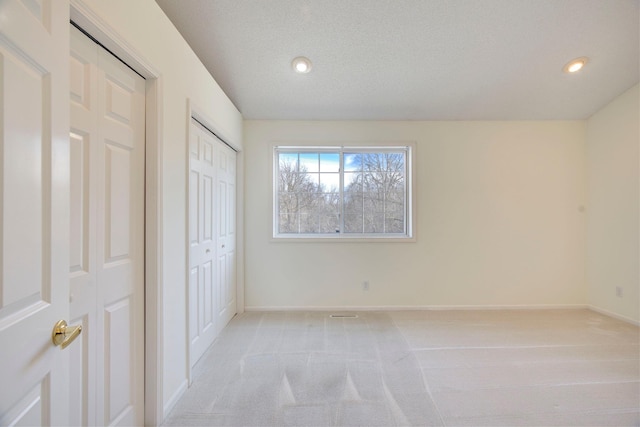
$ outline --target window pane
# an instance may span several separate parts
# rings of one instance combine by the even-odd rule
[[[382,213],[365,212],[364,217],[364,233],[384,233],[384,214]]]
[[[386,158],[384,153],[364,153],[362,156],[363,171],[376,171],[381,172],[385,171],[386,167]]]
[[[285,165],[289,165],[289,169],[293,171],[297,171],[298,169],[298,154],[296,153],[280,153],[279,156],[279,160],[280,168],[282,169],[284,164]]]
[[[397,191],[389,191],[386,197],[387,210],[398,209],[404,210],[404,200],[405,196],[404,189]]]
[[[296,206],[296,197],[297,197],[295,193],[290,193],[282,192],[278,194],[279,202],[279,211],[282,213],[292,213]]]
[[[340,168],[340,158],[339,153],[320,153],[320,172],[339,172]]]
[[[309,192],[315,192],[318,190],[319,182],[319,174],[317,173],[307,173],[305,174],[300,174],[302,175],[300,179],[305,185],[304,190],[308,191]]]
[[[402,218],[392,218],[386,217],[385,220],[385,233],[404,233],[404,219]]]
[[[344,153],[344,169],[346,172],[353,171],[358,171],[362,170],[362,154],[356,153]]]
[[[300,173],[296,172],[297,164],[285,163],[281,163],[279,168],[278,185],[278,190],[281,192],[294,192],[299,191],[308,184],[304,179],[305,175]]]
[[[300,233],[318,233],[319,229],[318,215],[315,210],[305,210],[300,213]]]
[[[344,187],[345,191],[362,191],[362,173],[344,173]]]
[[[289,214],[281,213],[279,216],[279,227],[278,232],[283,234],[286,233],[298,233],[298,214]]]
[[[390,173],[389,176],[388,183],[389,181],[389,187],[388,187],[391,191],[395,191],[404,192],[405,188],[405,179],[403,174],[401,173]]]
[[[378,233],[383,231],[384,215],[384,199],[377,194],[365,193],[363,203],[363,209],[365,220],[365,232],[373,232],[371,231],[366,231],[368,226],[370,228],[375,227]]]
[[[363,191],[368,192],[377,191],[382,190],[382,186],[384,179],[384,174],[382,173],[378,174],[374,173],[364,173],[362,176],[362,185]]]
[[[344,229],[345,233],[363,233],[363,194],[360,192],[353,191],[355,192],[345,192],[343,201],[344,217]]]
[[[319,153],[300,153],[300,171],[302,172],[306,171],[307,172],[319,172]]]
[[[387,170],[389,171],[404,172],[405,168],[405,153],[387,153],[386,156]]]
[[[320,173],[320,188],[322,192],[338,192],[340,185],[340,175],[337,173]]]
[[[345,213],[353,213],[357,211],[361,212],[363,208],[363,194],[358,191],[345,191],[343,194],[343,208]]]
[[[344,229],[344,234],[353,233],[363,233],[363,217],[362,212],[357,213],[345,214]]]
[[[334,193],[328,193],[324,194],[324,203],[322,208],[319,213],[319,233],[340,233],[340,215],[339,192]]]

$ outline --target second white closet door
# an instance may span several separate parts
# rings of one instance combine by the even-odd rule
[[[235,191],[236,153],[196,121],[192,119],[190,129],[189,154],[189,318],[190,344],[190,362],[192,366],[198,361],[236,312],[235,302],[236,298],[235,283],[236,272],[235,251],[236,242],[235,221]]]
[[[71,358],[70,414],[74,425],[143,425],[144,412],[144,222],[145,82],[142,78],[72,26],[71,31],[70,95],[71,99],[71,177],[70,294],[69,298],[73,324],[82,323],[81,345],[73,346]]]

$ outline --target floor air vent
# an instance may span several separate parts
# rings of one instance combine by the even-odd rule
[[[355,314],[331,314],[330,317],[333,318],[356,318],[359,317]]]

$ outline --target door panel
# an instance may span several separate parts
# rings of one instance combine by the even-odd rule
[[[214,228],[214,188],[215,182],[214,149],[213,141],[207,137],[204,129],[193,120],[190,131],[189,148],[190,163],[189,168],[189,267],[190,275],[189,279],[190,357],[191,366],[197,361],[211,344],[216,337],[215,312],[216,302],[214,261],[215,257]]]
[[[90,273],[89,259],[90,253],[89,245],[90,243],[89,226],[90,201],[89,158],[90,149],[89,144],[89,135],[74,128],[70,136],[70,197],[71,201],[70,236],[70,272],[77,277]]]
[[[143,323],[144,307],[143,303],[144,125],[144,80],[77,30],[72,28],[71,51],[71,100],[72,180],[71,217],[79,221],[72,223],[71,242],[73,256],[70,263],[71,283],[71,312],[86,323],[85,350],[75,357],[76,364],[72,365],[72,395],[80,397],[82,408],[73,419],[79,424],[102,425],[141,425],[143,421]]]
[[[104,209],[106,233],[105,231],[105,263],[110,263],[121,260],[129,259],[130,241],[130,213],[131,209],[130,204],[131,195],[130,190],[131,186],[130,173],[130,149],[117,146],[106,142],[105,147],[105,188]]]
[[[7,413],[3,420],[3,425],[30,426],[41,426],[49,424],[50,414],[45,404],[50,397],[50,389],[47,376],[42,381],[24,395]]]
[[[235,222],[236,208],[235,190],[236,170],[236,152],[218,139],[216,149],[218,160],[218,166],[216,176],[218,186],[217,199],[217,246],[219,273],[218,285],[219,291],[217,310],[219,319],[218,323],[221,330],[236,313],[236,284],[235,280],[236,262],[235,248],[236,244]]]
[[[43,276],[45,251],[50,241],[43,228],[43,204],[44,192],[47,185],[43,178],[44,172],[40,166],[51,161],[41,136],[49,121],[50,117],[43,117],[43,105],[45,101],[47,88],[42,72],[21,58],[3,51],[2,60],[4,80],[12,83],[4,86],[5,101],[14,107],[6,109],[4,113],[3,176],[5,183],[3,190],[3,213],[4,225],[3,230],[4,246],[11,249],[4,252],[3,285],[0,301],[4,313],[16,312],[28,305],[36,303],[46,304],[50,302],[47,297],[47,284]],[[23,172],[24,164],[32,165],[27,173]],[[22,286],[11,285],[22,282]]]
[[[40,0],[21,0],[23,4],[27,9],[33,16],[37,20],[47,29],[51,28],[50,27],[50,10],[51,6],[50,1]]]
[[[105,307],[105,378],[109,380],[108,391],[105,395],[105,420],[109,420],[109,425],[121,416],[126,416],[129,409],[135,403],[130,385],[130,378],[133,372],[130,355],[132,354],[131,311],[131,301],[127,298],[112,305]]]
[[[103,174],[97,179],[102,182],[101,197],[98,201],[98,242],[103,242],[104,246],[97,244],[98,274],[98,306],[101,311],[99,315],[104,323],[104,352],[98,343],[97,372],[104,389],[99,388],[98,399],[104,390],[104,410],[98,405],[98,423],[109,425],[143,425],[144,385],[144,275],[144,130],[145,81],[105,50],[98,48],[98,125],[102,157],[99,169]]]
[[[3,0],[0,4],[0,123],[0,340],[0,377],[4,386],[0,388],[0,425],[64,424],[68,422],[68,351],[61,351],[52,344],[51,333],[54,323],[61,319],[69,320],[67,269],[69,253],[68,241],[69,165],[68,126],[68,64],[65,57],[68,46],[68,2]]]

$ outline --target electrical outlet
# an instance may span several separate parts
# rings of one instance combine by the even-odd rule
[[[619,286],[618,285],[615,289],[616,293],[616,297],[622,298],[623,296],[623,288]]]
[[[362,282],[362,287],[363,291],[367,291],[369,290],[369,286],[370,284],[368,280],[366,280]]]

